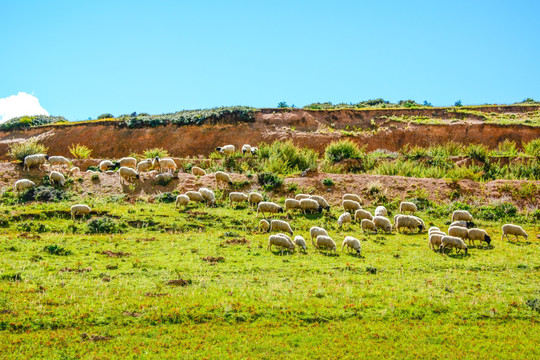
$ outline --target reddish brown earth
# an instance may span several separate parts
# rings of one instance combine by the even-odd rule
[[[518,145],[540,136],[540,128],[521,125],[501,125],[484,123],[475,115],[464,115],[453,113],[443,108],[430,109],[390,109],[318,111],[271,109],[264,109],[256,113],[255,121],[249,123],[177,126],[173,125],[132,129],[120,127],[118,121],[90,122],[39,127],[21,131],[0,131],[0,159],[7,159],[8,144],[34,137],[49,147],[49,154],[69,156],[68,146],[79,143],[93,149],[92,155],[97,158],[118,158],[150,148],[161,147],[168,150],[173,156],[188,156],[207,155],[217,147],[226,144],[233,144],[239,147],[246,143],[254,145],[264,142],[291,139],[300,146],[307,146],[322,153],[330,142],[345,137],[367,147],[368,151],[380,148],[396,151],[407,144],[425,146],[454,140],[465,143],[482,143],[492,148],[505,139],[515,140]],[[427,116],[441,120],[442,124],[430,125],[387,120],[388,116]],[[488,112],[520,113],[539,110],[540,107],[504,106],[498,108],[490,106],[467,109]],[[459,121],[456,116],[463,117]]]

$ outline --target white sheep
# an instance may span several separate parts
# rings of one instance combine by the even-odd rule
[[[66,158],[63,156],[50,156],[48,159],[49,164],[52,170],[53,165],[54,166],[60,166],[60,167],[64,166],[69,167],[70,163],[70,161]]]
[[[438,227],[430,227],[428,231],[428,234],[431,234],[432,231],[440,231],[440,228]]]
[[[258,205],[257,209],[257,213],[258,215],[260,211],[264,217],[266,213],[282,213],[284,212],[283,208],[279,205],[272,202],[260,202]]]
[[[134,169],[127,167],[123,167],[122,165],[118,171],[121,181],[122,179],[128,182],[133,181],[135,180],[133,179],[139,179],[139,175]]]
[[[154,159],[153,163],[153,167],[155,168],[159,167],[159,171],[162,172],[166,171],[168,172],[172,172],[176,171],[177,167],[176,163],[175,162],[172,158],[161,158],[157,156]]]
[[[269,232],[278,231],[283,231],[289,233],[291,236],[293,233],[292,228],[288,222],[281,220],[271,220],[270,225]]]
[[[311,199],[307,198],[308,199],[301,199],[299,202],[300,207],[304,213],[304,214],[309,213],[316,213],[316,212],[320,213],[322,212],[322,208],[316,200]]]
[[[245,194],[241,192],[231,192],[229,195],[230,202],[230,206],[232,206],[233,202],[237,203],[245,201],[248,201],[249,199],[248,195]]]
[[[346,236],[342,244],[342,251],[341,249],[342,253],[344,248],[346,245],[349,253],[351,249],[355,251],[359,257],[361,253],[361,244],[359,240],[351,236]]]
[[[119,165],[125,167],[129,167],[135,169],[137,168],[137,162],[136,158],[132,157],[124,157],[117,161]]]
[[[377,228],[375,224],[372,220],[366,219],[362,219],[361,222],[361,227],[364,233],[367,231],[372,231],[376,233],[377,233]]]
[[[258,147],[256,147],[252,146],[251,149],[251,154],[254,155],[258,152]]]
[[[382,206],[377,206],[377,208],[375,210],[375,216],[381,216],[385,217],[389,215],[388,214],[386,207]]]
[[[175,206],[175,208],[178,208],[180,206],[186,207],[189,203],[190,202],[190,198],[186,195],[185,194],[181,194],[176,197]]]
[[[218,147],[217,146],[216,151],[218,151],[221,153],[228,155],[233,154],[235,151],[235,146],[233,145],[224,145],[226,146]]]
[[[204,202],[205,200],[203,196],[200,192],[196,191],[188,191],[184,194],[189,197],[190,201],[199,202]]]
[[[337,223],[339,228],[341,228],[342,227],[344,223],[346,223],[350,224],[352,220],[350,213],[346,212],[339,216]]]
[[[511,224],[506,224],[502,226],[502,230],[503,234],[502,233],[501,241],[503,241],[505,235],[508,241],[510,240],[508,236],[509,235],[515,235],[516,239],[516,241],[519,240],[517,236],[521,236],[525,238],[525,240],[528,240],[528,235],[522,227],[517,225]]]
[[[210,205],[215,205],[216,201],[215,195],[213,191],[207,188],[202,187],[198,189],[198,191],[203,197],[205,202]]]
[[[276,234],[274,235],[270,235],[269,237],[267,250],[271,251],[271,247],[273,246],[277,246],[277,247],[289,249],[289,250],[294,251],[294,242],[293,244],[291,240],[286,237],[280,234]]]
[[[459,253],[463,249],[466,255],[469,249],[462,239],[458,237],[448,236],[444,236],[441,238],[441,242],[440,249],[442,253],[447,248],[454,248],[456,249],[456,253]]]
[[[309,199],[310,197],[310,195],[306,194],[297,194],[295,197],[296,200]]]
[[[160,173],[156,175],[155,175],[154,179],[157,183],[166,184],[176,177],[173,174],[169,173]],[[153,175],[152,171],[148,174]]]
[[[57,171],[52,171],[49,176],[50,182],[52,184],[57,183],[61,186],[63,187],[65,184],[66,180],[63,174]]]
[[[23,170],[25,169],[30,170],[30,167],[37,166],[38,166],[39,170],[42,170],[42,165],[44,165],[48,159],[49,158],[47,155],[43,154],[32,154],[34,155],[29,155],[24,158],[23,165]]]
[[[358,222],[364,219],[372,220],[373,218],[372,214],[368,211],[363,209],[359,209],[355,211],[354,218],[356,222]]]
[[[79,167],[73,167],[69,169],[69,172],[72,176],[80,173],[81,171]]]
[[[344,211],[353,213],[357,210],[362,209],[361,205],[357,202],[353,200],[343,200],[342,202],[342,206],[344,210]]]
[[[472,228],[476,227],[475,223],[471,221],[470,221],[458,220],[460,221],[455,221],[450,224],[450,227],[455,226],[465,227],[468,228]]]
[[[358,195],[354,194],[347,193],[342,196],[342,200],[352,200],[358,202],[360,204],[362,203],[361,199]]]
[[[473,243],[471,244],[475,247],[475,241],[478,241],[477,240],[481,242],[483,241],[487,243],[489,246],[491,242],[491,238],[484,229],[474,228],[468,230],[468,234],[469,244]]]
[[[215,177],[216,182],[216,186],[219,188],[220,181],[221,182],[223,182],[229,185],[233,185],[233,183],[229,175],[226,173],[222,171],[216,171],[214,175]]]
[[[75,220],[75,218],[78,214],[79,215],[83,216],[88,214],[91,212],[91,208],[87,205],[83,204],[76,204],[71,207],[71,216],[72,220]]]
[[[401,202],[400,205],[400,211],[401,213],[408,212],[412,214],[416,212],[417,210],[417,205],[411,202]]]
[[[411,216],[403,215],[401,215],[395,218],[394,228],[395,227],[397,232],[400,232],[400,229],[404,229],[402,228],[408,229],[411,231],[418,229],[419,232],[422,232],[423,228],[422,222],[418,220],[418,218]]]
[[[248,201],[250,205],[250,206],[257,205],[264,200],[263,196],[260,194],[256,192],[251,192],[248,196]]]
[[[442,238],[447,235],[443,233],[432,233],[431,235],[430,233],[428,240],[428,244],[431,250],[439,250],[442,243]]]
[[[326,200],[321,196],[317,195],[311,195],[310,198],[318,202],[322,209],[329,211],[330,210],[330,206]]]
[[[428,236],[434,234],[436,234],[447,235],[447,234],[443,232],[438,230],[435,230],[430,233],[428,233]]]
[[[100,171],[105,172],[108,170],[116,168],[115,167],[115,165],[112,161],[108,160],[102,160],[99,164],[98,168],[99,166]]]
[[[296,210],[301,209],[300,205],[300,201],[295,199],[287,198],[285,201],[285,210]]]
[[[16,181],[14,185],[15,190],[18,192],[35,187],[36,184],[32,181],[28,179],[21,179],[17,181]]]
[[[310,232],[311,240],[314,246],[315,246],[315,242],[314,244],[313,239],[320,235],[323,235],[328,236],[328,234],[326,230],[320,227],[314,226],[310,228]]]
[[[265,232],[268,232],[270,228],[270,224],[267,220],[263,219],[261,219],[259,223],[259,230],[261,230]]]
[[[146,159],[141,161],[137,164],[137,172],[140,173],[147,172],[152,169],[153,165],[153,161],[150,159]]]
[[[323,249],[324,248],[336,252],[336,244],[332,238],[326,235],[318,235],[316,239],[316,244],[313,245],[319,250]]]
[[[244,144],[242,147],[242,152],[244,155],[247,151],[248,152],[251,154],[251,151],[252,147],[248,144]]]
[[[457,210],[453,212],[452,217],[452,221],[464,220],[465,221],[472,221],[473,219],[472,215],[467,211],[465,210]]]
[[[466,239],[468,238],[468,229],[463,227],[453,226],[448,229],[448,234],[449,236],[458,237],[465,240]]]
[[[191,173],[196,176],[205,176],[207,174],[205,170],[199,167],[195,166],[194,165],[191,169]]]
[[[301,236],[297,235],[296,237],[295,235],[294,241],[293,241],[295,245],[302,249],[302,250],[305,254],[307,248],[305,239]]]
[[[424,220],[417,216],[411,215],[414,219],[415,218],[420,222],[422,226],[422,230],[419,232],[421,232],[425,231],[426,227]]]
[[[385,232],[387,233],[391,233],[392,229],[392,224],[391,226],[390,220],[385,217],[381,216],[375,216],[372,221],[373,221],[378,230],[379,228],[381,229]]]

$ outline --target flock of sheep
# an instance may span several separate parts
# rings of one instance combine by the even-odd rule
[[[373,214],[362,208],[360,196],[354,194],[345,194],[342,198],[343,213],[338,217],[337,224],[339,229],[353,222],[359,222],[364,233],[391,233],[393,229],[397,231],[424,232],[426,228],[424,220],[414,215],[418,208],[411,202],[401,202],[399,210],[400,214],[395,215],[393,226],[388,218],[388,210],[383,206],[378,206]],[[446,234],[437,227],[431,227],[428,231],[428,244],[431,249],[441,251],[453,249],[467,253],[468,249],[465,240],[472,244],[476,241],[491,243],[491,238],[485,230],[476,228],[471,214],[464,210],[456,210],[452,215],[452,222]],[[277,214],[291,211],[300,211],[305,214],[319,213],[330,210],[330,205],[324,197],[317,195],[299,194],[284,201],[285,208],[273,202],[265,201],[262,195],[256,192],[247,194],[240,192],[229,192],[230,205],[246,202],[252,207],[257,206],[257,214],[261,213],[265,217],[270,214]],[[121,180],[130,182],[139,178],[141,173],[150,173],[158,180],[162,178],[172,178],[177,166],[173,159],[156,157],[139,161],[132,157],[126,157],[117,161],[103,160],[99,165],[99,171],[113,173],[116,168]],[[268,251],[272,246],[293,251],[298,246],[304,253],[307,248],[305,239],[300,234],[291,239],[293,231],[289,223],[283,220],[276,219],[270,220],[262,219],[259,224],[259,229],[268,232],[279,232],[268,237]],[[36,166],[40,169],[48,162],[51,170],[49,176],[51,184],[65,185],[66,179],[61,172],[52,170],[54,166],[70,168],[70,161],[62,156],[47,156],[43,154],[28,155],[24,160],[23,171]],[[214,192],[207,188],[201,188],[197,191],[189,191],[176,197],[175,208],[184,207],[191,202],[200,202],[215,206],[216,200]],[[336,243],[323,228],[315,226],[310,229],[311,244],[318,250],[336,251]],[[527,234],[519,225],[507,224],[502,227],[503,233],[501,241],[511,235],[528,238]],[[359,256],[361,252],[361,242],[356,238],[347,235],[343,240],[341,250],[355,251]],[[71,206],[71,219],[91,213],[91,208],[83,203]],[[218,170],[214,175],[217,188],[220,184],[233,185],[230,175]],[[35,183],[27,179],[20,179],[15,184],[15,190],[20,191],[34,187]],[[235,145],[226,145],[215,150],[228,155],[235,152]],[[207,171],[194,165],[191,170],[193,175],[205,176]],[[245,144],[242,148],[243,153],[256,153],[257,148]],[[78,167],[72,167],[69,171],[72,175],[81,171]]]

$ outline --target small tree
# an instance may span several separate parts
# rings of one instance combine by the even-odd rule
[[[278,103],[278,108],[287,108],[289,107],[287,103],[284,101]]]
[[[114,115],[109,113],[105,113],[100,115],[96,118],[99,119],[114,118]]]
[[[462,102],[463,101],[459,100],[455,102],[454,105],[456,107],[462,107],[463,105],[462,106]]]
[[[23,142],[16,143],[12,143],[9,147],[9,153],[8,151],[9,156],[16,160],[24,161],[24,158],[29,155],[40,154],[46,154],[48,148],[42,144],[40,144],[34,139],[30,139]]]

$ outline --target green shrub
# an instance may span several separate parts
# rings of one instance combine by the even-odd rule
[[[165,157],[169,157],[169,155],[168,151],[162,148],[151,148],[153,149],[148,149],[143,151],[144,158],[148,159],[152,159],[156,157],[165,158]]]
[[[465,150],[466,155],[473,159],[479,160],[480,161],[485,162],[488,155],[489,150],[488,149],[485,145],[481,144],[470,144]]]
[[[23,142],[13,143],[9,145],[9,151],[8,153],[10,157],[16,160],[24,161],[24,158],[29,155],[40,154],[47,154],[48,148],[42,144],[40,144],[34,139],[30,139]]]
[[[328,186],[332,186],[334,185],[334,181],[333,180],[329,178],[326,178],[322,180],[323,185],[327,186],[330,187]]]
[[[502,142],[499,142],[496,150],[491,151],[491,155],[496,156],[506,156],[513,157],[518,155],[518,152],[517,147],[515,142],[508,139],[506,139]]]
[[[100,115],[96,118],[99,119],[115,118],[113,117],[115,116],[109,113],[105,113]]]
[[[260,173],[257,175],[258,179],[258,183],[266,190],[270,190],[281,187],[283,184],[283,179],[282,179],[277,175],[273,173]]]
[[[92,220],[88,222],[87,227],[87,234],[118,233],[122,232],[121,226],[117,222],[112,219],[107,217],[97,218]]]
[[[481,206],[478,210],[476,215],[479,219],[492,221],[501,220],[514,217],[517,215],[517,208],[513,204],[507,203],[501,203],[503,204],[498,204],[494,206]]]
[[[85,159],[89,158],[93,150],[83,145],[77,144],[72,144],[72,147],[68,147],[69,150],[73,157],[77,159]]]
[[[540,158],[540,138],[537,138],[523,145],[526,154],[536,157],[536,158]]]
[[[68,199],[68,194],[61,189],[57,189],[53,187],[49,186],[38,186],[27,190],[23,192],[19,195],[19,201],[22,202],[34,201],[51,202],[55,202],[63,200]]]
[[[358,145],[350,140],[338,140],[340,141],[333,142],[325,148],[325,153],[326,159],[334,163],[346,159],[359,159],[365,152],[364,148],[361,150]]]
[[[67,119],[61,116],[54,116],[38,115],[33,116],[25,116],[13,118],[1,124],[0,125],[0,130],[9,130],[20,129],[38,126],[42,125],[46,125],[59,122],[67,122]]]
[[[313,169],[317,168],[318,153],[311,149],[307,148],[299,148],[290,140],[284,142],[276,141],[269,145],[267,144],[261,144],[258,153],[258,157],[263,160],[262,167],[265,171],[280,174],[287,174],[305,170],[309,168]]]
[[[462,102],[463,101],[459,100],[455,102],[454,105],[456,107],[462,107],[463,105],[462,106]]]
[[[174,195],[170,192],[167,192],[156,196],[155,200],[158,202],[167,203],[172,203],[176,201],[176,196]]]
[[[72,254],[72,251],[66,249],[60,246],[56,245],[48,245],[43,248],[43,251],[48,253],[52,255],[66,256]]]

